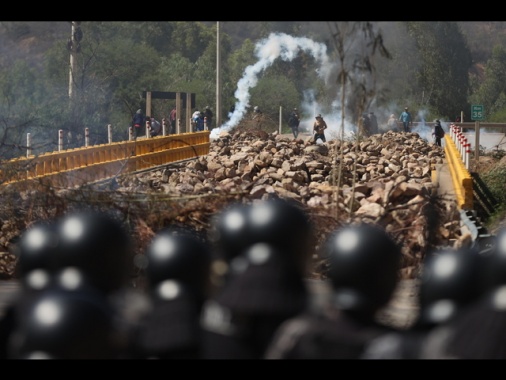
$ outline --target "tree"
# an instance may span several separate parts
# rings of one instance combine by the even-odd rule
[[[471,97],[471,101],[475,104],[483,104],[486,111],[487,117],[488,120],[493,119],[494,114],[501,111],[505,108],[504,99],[506,92],[506,49],[500,45],[496,45],[493,50],[491,58],[487,62],[485,70],[485,79],[476,92]]]
[[[437,117],[451,120],[463,110],[469,109],[468,97],[469,93],[469,73],[472,63],[471,55],[465,38],[456,22],[408,22],[408,33],[414,38],[420,54],[421,66],[415,75],[422,94],[420,104],[427,107]]]
[[[75,99],[66,110],[62,105],[54,109],[53,128],[69,130],[74,137],[83,133],[87,127],[91,136],[97,136],[96,141],[106,142],[107,134],[106,125],[111,124],[116,135],[126,136],[131,117],[143,102],[142,92],[156,88],[156,69],[161,61],[158,52],[150,46],[129,37],[132,32],[125,23],[82,22],[81,26],[84,34],[74,76],[75,82]],[[46,69],[48,82],[63,89],[68,85],[68,52],[57,45],[46,53]],[[68,96],[65,104],[69,105]],[[66,101],[61,96],[61,102]],[[60,116],[64,116],[60,122]]]
[[[2,159],[22,156],[26,154],[27,144],[27,132],[36,137],[31,145],[34,152],[40,150],[45,151],[49,150],[46,145],[50,145],[50,141],[57,142],[56,129],[52,136],[44,117],[53,97],[51,87],[47,86],[43,78],[39,73],[37,68],[31,67],[25,60],[18,60],[0,70],[0,155]]]
[[[346,117],[346,110],[350,109],[359,117],[366,108],[366,104],[374,99],[375,93],[375,67],[372,58],[378,51],[382,56],[389,58],[390,54],[383,44],[383,36],[371,22],[335,22],[329,26],[339,64],[339,70],[336,80],[341,89],[341,141],[340,148],[339,169],[334,168],[334,174],[338,176],[336,185],[336,219],[338,211],[338,191],[340,187],[343,168],[344,146],[344,124]],[[347,102],[346,96],[349,91],[356,96],[352,104]],[[365,133],[359,120],[359,137]],[[354,201],[353,194],[350,202]],[[351,212],[354,205],[350,205]]]
[[[276,125],[278,124],[279,112],[279,107],[283,106],[283,120],[287,120],[289,115],[292,111],[293,107],[301,103],[301,95],[291,80],[283,76],[275,76],[273,77],[269,77],[261,78],[256,86],[251,91],[251,104],[260,108],[269,119],[274,120]]]
[[[213,29],[204,25],[203,23],[197,22],[174,22],[173,27],[172,37],[170,41],[172,51],[179,52],[184,57],[188,58],[192,62],[196,62],[198,59],[210,44],[216,41],[216,33],[213,34]]]

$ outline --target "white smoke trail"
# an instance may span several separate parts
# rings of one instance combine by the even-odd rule
[[[237,100],[235,104],[234,112],[230,115],[230,119],[220,127],[214,128],[211,132],[211,138],[216,138],[222,130],[226,131],[236,126],[241,120],[246,112],[249,105],[250,93],[250,89],[256,86],[258,82],[258,78],[261,73],[272,65],[275,60],[279,58],[285,61],[291,61],[298,56],[299,52],[305,52],[311,54],[319,66],[317,72],[320,78],[327,82],[333,69],[334,65],[330,63],[326,45],[304,37],[295,37],[282,33],[272,33],[265,39],[259,41],[255,47],[255,54],[259,60],[254,64],[247,67],[244,72],[243,77],[239,80],[235,94]]]

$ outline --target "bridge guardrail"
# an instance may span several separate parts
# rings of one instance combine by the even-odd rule
[[[456,146],[452,138],[449,134],[445,134],[445,155],[448,162],[454,188],[456,195],[457,205],[460,209],[467,210],[473,209],[473,183],[471,175],[465,166],[464,162],[461,160],[459,151]]]
[[[211,131],[196,132],[127,141],[73,149],[42,154],[38,156],[23,157],[6,161],[0,163],[0,186],[37,181],[50,186],[73,187],[82,185],[87,182],[99,180],[164,164],[208,154],[210,146],[209,136]]]

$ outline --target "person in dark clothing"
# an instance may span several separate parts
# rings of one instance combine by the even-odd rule
[[[370,119],[367,113],[363,113],[362,116],[361,120],[362,124],[362,130],[365,136],[370,136],[371,134],[371,126]]]
[[[265,359],[360,359],[368,343],[373,339],[387,332],[397,331],[394,327],[380,323],[376,317],[377,312],[389,302],[398,282],[402,254],[400,247],[384,230],[368,224],[343,226],[336,231],[327,239],[322,250],[323,257],[328,259],[328,275],[332,292],[326,305],[312,310],[308,309],[303,313],[283,323],[277,331],[266,351]]]
[[[195,124],[195,131],[204,131],[205,126],[204,119],[204,112],[199,112],[196,116],[194,120]]]
[[[169,116],[170,126],[170,134],[175,134],[176,132],[176,124],[177,112],[175,106],[171,111]]]
[[[436,125],[435,123],[434,131],[432,134],[435,138],[435,144],[441,147],[441,139],[444,137],[445,133],[443,128],[442,128],[440,120],[436,120]]]
[[[504,227],[497,232],[494,243],[490,252],[483,256],[484,260],[481,275],[483,290],[478,300],[459,312],[453,320],[434,329],[426,340],[424,359],[447,359],[480,360],[498,360],[506,359],[506,347],[504,339],[506,328],[506,231]]]
[[[202,306],[210,291],[209,275],[211,260],[211,251],[207,242],[192,231],[188,229],[167,228],[157,233],[148,247],[146,253],[146,266],[145,271],[148,284],[148,294],[149,308],[141,317],[138,324],[133,328],[130,335],[129,354],[131,358],[140,359],[200,359],[201,337],[200,317]]]
[[[316,119],[313,126],[314,139],[314,143],[316,143],[318,139],[321,139],[321,141],[326,142],[325,131],[328,127],[327,124],[320,113],[314,118]]]
[[[21,286],[16,298],[14,298],[6,305],[6,310],[0,320],[0,359],[8,359],[8,348],[10,337],[18,324],[16,315],[20,304],[46,287],[49,283],[51,274],[57,266],[54,260],[54,252],[56,248],[57,240],[56,230],[53,223],[47,222],[38,222],[22,233],[19,240],[13,249],[17,257],[17,262],[15,270],[15,275],[20,281]]]
[[[288,120],[288,124],[292,131],[294,138],[297,138],[299,133],[300,117],[297,108],[294,108],[290,115]]]
[[[454,249],[447,248],[433,252],[424,259],[418,294],[419,313],[415,321],[408,329],[383,335],[372,341],[368,346],[362,358],[367,359],[422,359],[428,354],[435,355],[435,351],[427,354],[427,345],[428,337],[440,326],[447,325],[476,301],[484,293],[484,281],[482,275],[485,262],[485,258],[474,250],[467,248]]]
[[[76,268],[67,268],[51,276],[51,282],[46,288],[31,294],[23,293],[15,306],[14,313],[14,325],[8,347],[8,359],[34,359],[38,358],[51,359],[118,359],[122,348],[121,329],[117,323],[115,308],[106,295],[98,290],[88,282],[89,278],[85,273]],[[48,307],[52,318],[51,323],[48,323]]]
[[[307,253],[314,240],[312,225],[305,212],[293,202],[280,199],[270,199],[253,205],[235,204],[224,210],[213,222],[213,240],[216,247],[217,262],[222,262],[228,270],[221,275],[221,279],[213,297],[206,302],[202,316],[202,325],[204,330],[203,351],[203,359],[262,359],[275,331],[283,321],[298,314],[307,307],[309,294],[304,278],[308,258]]]
[[[131,275],[132,246],[127,231],[111,214],[89,211],[75,211],[47,224],[40,224],[29,229],[22,235],[17,249],[19,254],[19,270],[22,286],[19,301],[14,303],[10,312],[11,336],[8,341],[8,352],[11,358],[26,357],[34,352],[41,351],[52,357],[73,359],[88,358],[119,358],[124,348],[123,343],[133,309],[137,306],[132,300],[127,282]],[[53,301],[62,318],[49,325],[43,323],[36,312],[37,305],[41,305],[46,301]]]
[[[160,135],[162,131],[162,127],[160,122],[158,121],[153,117],[151,117],[150,120],[150,135],[151,137],[155,137]]]
[[[140,136],[144,133],[145,129],[146,118],[145,117],[141,109],[138,109],[134,115],[132,119],[132,126],[134,130],[134,137],[136,138]]]
[[[214,115],[212,111],[209,106],[206,106],[204,111],[204,115],[206,124],[207,130],[212,130],[213,126],[212,128],[213,117]]]
[[[371,111],[368,116],[369,120],[370,130],[370,135],[379,133],[378,124],[377,119],[374,113],[374,112]]]

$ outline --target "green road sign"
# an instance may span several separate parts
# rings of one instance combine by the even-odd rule
[[[471,110],[471,120],[476,121],[484,120],[484,109],[483,105],[472,105]]]

